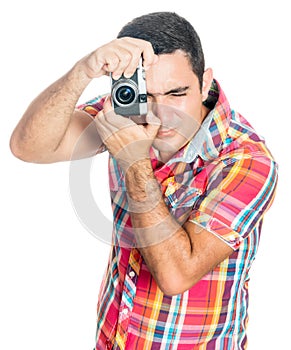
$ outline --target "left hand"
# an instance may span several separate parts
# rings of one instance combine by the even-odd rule
[[[137,124],[130,119],[116,114],[115,113],[109,97],[105,101],[103,110],[98,113],[95,120],[97,130],[104,144],[112,156],[116,159],[123,170],[125,171],[133,164],[140,160],[149,158],[149,151],[160,127],[160,120],[151,112],[148,113],[146,120],[148,124],[145,126]]]

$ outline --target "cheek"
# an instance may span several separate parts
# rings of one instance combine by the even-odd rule
[[[161,122],[164,127],[173,128],[181,130],[186,130],[192,134],[193,130],[197,130],[201,122],[202,109],[201,108],[201,102],[195,103],[196,96],[178,97],[171,96],[167,96],[166,98],[161,99],[158,101],[153,101],[153,99],[149,99],[149,107],[153,112],[161,121]],[[183,131],[184,135],[185,131]]]
[[[197,104],[192,102],[192,101],[187,100],[180,104],[179,108],[181,112],[181,119],[183,119],[183,121],[181,125],[184,130],[188,130],[190,134],[191,133],[196,132],[200,126],[202,121],[202,108],[201,104]]]
[[[199,94],[191,94],[184,97],[175,99],[177,100],[173,102],[173,106],[185,114],[189,115],[189,117],[194,118],[198,121],[200,121],[202,110],[202,96]]]
[[[189,96],[185,102],[184,100],[184,107],[188,112],[190,114],[196,118],[199,116],[199,118],[201,113],[202,107],[202,96],[200,95]]]

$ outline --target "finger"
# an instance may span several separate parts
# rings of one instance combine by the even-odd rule
[[[122,56],[122,60],[124,60],[124,64],[122,74],[127,78],[128,78],[132,77],[136,70],[138,66],[140,58],[142,54],[142,46],[138,45],[135,43],[137,39],[129,38],[124,38],[120,39],[122,42],[123,48],[126,48],[127,52],[123,58]],[[142,40],[138,40],[138,42],[142,42]],[[129,53],[130,57],[128,55]]]
[[[108,122],[108,114],[106,118],[106,114],[103,110],[98,113],[98,116],[97,121],[95,118],[96,128],[98,133],[101,138],[103,143],[108,147],[109,147],[109,141],[112,140],[112,136],[116,135],[118,133],[119,129],[118,127],[113,125],[113,123]],[[113,112],[114,111],[110,112],[113,113]]]
[[[140,57],[143,56],[144,63],[143,61],[143,63],[145,68],[148,69],[148,67],[156,62],[158,58],[154,53],[153,47],[152,46],[150,42],[140,39],[126,37],[122,39],[124,40],[124,44],[127,48],[132,54],[132,59],[130,63],[127,67],[124,72],[124,76],[128,78],[132,76],[134,73],[139,63]]]
[[[151,139],[153,139],[155,138],[157,134],[159,129],[160,129],[161,123],[160,119],[157,117],[150,111],[147,115],[146,118],[147,123],[148,123],[145,127],[147,133]]]
[[[115,41],[119,44],[114,46],[114,53],[119,57],[119,63],[112,72],[112,77],[116,80],[123,74],[127,78],[131,77],[134,73],[138,65],[142,52],[142,47],[136,44],[137,39],[129,38],[122,38]],[[139,43],[145,41],[141,40],[138,40]]]
[[[111,111],[113,111],[113,106],[111,100],[111,96],[109,95],[107,95],[105,99],[103,104],[103,108],[104,114],[106,114]]]
[[[144,41],[143,51],[142,56],[143,54],[143,63],[144,67],[146,70],[152,65],[158,62],[158,57],[154,52],[154,50],[151,43],[146,41]]]
[[[119,63],[112,74],[113,79],[118,80],[126,70],[129,65],[131,64],[133,57],[132,52],[128,50],[124,49],[121,49],[116,52],[119,58]]]
[[[130,63],[126,68],[124,71],[124,76],[127,78],[131,78],[134,74],[139,64],[140,59],[141,55],[140,51],[139,57],[138,55],[134,55]]]
[[[104,103],[103,108],[104,117],[107,123],[111,125],[113,128],[117,129],[121,129],[127,127],[129,127],[135,125],[133,121],[126,117],[121,116],[115,113],[112,104],[110,96],[108,96]]]
[[[153,125],[160,126],[161,124],[161,120],[150,110],[147,115],[146,117],[146,121],[149,125]]]
[[[105,141],[108,136],[108,129],[107,129],[104,115],[103,111],[99,111],[94,120],[97,131],[103,142]]]
[[[86,56],[82,59],[82,63],[83,61],[85,71],[88,77],[93,79],[101,76],[105,74],[106,74],[106,72],[103,68],[105,61],[101,59],[98,59],[95,52],[92,52],[92,53]]]
[[[103,46],[98,49],[90,54],[88,57],[88,64],[92,70],[93,70],[98,74],[102,73],[111,72],[115,70],[118,65],[120,60],[119,55],[113,50],[105,50],[106,46]]]
[[[106,57],[105,63],[103,66],[103,68],[105,71],[113,73],[114,72],[117,70],[120,63],[120,59],[116,52],[109,54]]]
[[[133,76],[139,64],[140,59],[142,54],[142,50],[139,46],[131,44],[130,43],[130,48],[132,57],[130,61],[124,71],[124,76],[127,78],[129,78]]]

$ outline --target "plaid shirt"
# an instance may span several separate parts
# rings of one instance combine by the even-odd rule
[[[185,293],[171,297],[163,294],[157,285],[138,250],[133,247],[135,243],[129,214],[123,174],[114,158],[109,158],[109,173],[114,222],[113,242],[107,270],[99,292],[96,349],[119,349],[116,338],[117,329],[122,324],[124,330],[125,349],[168,349],[199,350],[245,349],[247,341],[246,332],[247,321],[249,270],[257,252],[263,216],[273,200],[277,179],[277,167],[263,140],[243,117],[231,109],[225,96],[217,82],[214,80],[207,102],[211,110],[195,137],[166,164],[159,166],[153,149],[151,155],[154,174],[161,187],[165,202],[173,216],[182,223],[186,214],[187,219],[198,224],[220,238],[233,248],[233,253]],[[102,99],[96,99],[80,107],[93,116],[102,108]],[[135,269],[132,268],[131,261],[135,261]]]

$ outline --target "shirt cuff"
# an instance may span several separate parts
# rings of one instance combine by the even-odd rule
[[[234,250],[238,249],[244,238],[241,234],[235,231],[224,223],[214,217],[212,217],[207,214],[197,211],[194,212],[189,219],[189,221],[200,226],[204,229],[210,232],[222,240]]]

